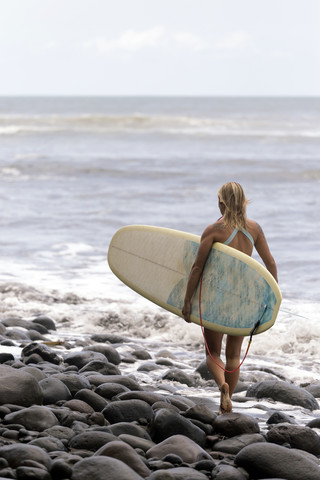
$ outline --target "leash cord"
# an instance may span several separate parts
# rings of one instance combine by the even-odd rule
[[[203,278],[203,272],[202,272],[200,280],[199,295],[199,311],[200,323],[203,336],[206,347],[206,349],[210,357],[217,366],[223,370],[228,373],[233,373],[239,369],[241,367],[245,360],[247,356],[250,346],[252,342],[252,338],[256,330],[259,326],[264,315],[267,309],[267,305],[264,306],[264,310],[261,316],[252,329],[250,333],[250,338],[248,344],[247,349],[243,358],[239,365],[233,370],[228,370],[226,369],[218,363],[216,361],[213,357],[209,349],[207,341],[205,335],[202,319],[201,306],[202,282]]]

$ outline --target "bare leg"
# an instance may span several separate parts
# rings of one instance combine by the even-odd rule
[[[226,367],[220,357],[223,335],[222,333],[212,331],[212,330],[205,329],[205,335],[208,346],[210,354],[206,348],[206,359],[207,365],[215,380],[218,387],[221,393],[220,396],[220,408],[219,413],[227,413],[232,411],[232,404],[229,395],[229,386],[226,380],[224,369]],[[222,368],[218,367],[219,364]]]
[[[240,336],[232,336],[228,335],[226,343],[226,370],[233,371],[239,366],[240,362],[240,358],[242,342],[244,337]],[[232,373],[225,372],[225,379],[229,386],[229,394],[231,398],[237,385],[239,378],[240,372],[239,368]]]

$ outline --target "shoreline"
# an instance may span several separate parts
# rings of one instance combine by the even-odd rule
[[[299,478],[282,472],[283,464],[290,473],[297,462],[310,471],[310,480],[320,477],[320,417],[319,412],[320,384],[316,383],[305,388],[283,380],[267,369],[254,381],[254,372],[245,369],[233,398],[233,413],[218,415],[220,393],[212,379],[208,379],[202,353],[186,345],[180,356],[178,347],[112,333],[80,334],[64,331],[64,322],[57,323],[46,315],[40,315],[31,321],[14,316],[3,317],[0,323],[1,346],[0,351],[0,375],[3,388],[0,394],[0,478],[19,478],[31,473],[36,480],[64,479],[81,480],[89,474],[94,478],[111,479],[106,469],[119,478],[158,480],[165,470],[171,479],[188,478],[201,480],[218,478],[228,472],[241,480],[253,479],[257,468],[262,468],[264,475],[257,478]],[[273,458],[280,458],[279,462],[268,460],[268,451]],[[20,447],[27,453],[19,458]]]

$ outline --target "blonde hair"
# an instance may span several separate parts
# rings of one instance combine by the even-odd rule
[[[233,182],[227,182],[222,186],[218,192],[219,201],[224,204],[225,208],[224,217],[224,222],[225,226],[229,226],[235,228],[246,228],[246,208],[248,201],[245,196],[244,191],[242,187],[239,183]]]

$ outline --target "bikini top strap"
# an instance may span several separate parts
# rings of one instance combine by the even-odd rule
[[[247,230],[243,229],[241,229],[241,232],[249,239],[253,246],[254,246],[254,240],[252,236]]]
[[[235,228],[229,237],[224,243],[225,245],[229,245],[236,235],[238,231],[238,230],[239,229]]]

